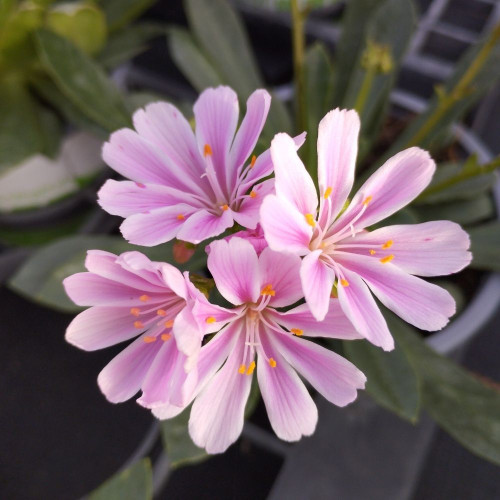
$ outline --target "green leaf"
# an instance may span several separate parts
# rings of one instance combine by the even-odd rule
[[[206,88],[217,86],[223,83],[221,76],[216,71],[211,63],[198,47],[192,35],[184,29],[171,27],[168,31],[168,41],[169,51],[175,63],[194,88],[200,92]]]
[[[172,243],[149,248],[131,245],[118,236],[99,236],[81,235],[62,239],[41,248],[31,256],[10,280],[9,285],[13,290],[34,301],[55,309],[67,312],[74,312],[82,309],[73,303],[65,293],[62,282],[65,278],[75,273],[85,271],[84,264],[87,250],[92,249],[105,250],[117,254],[127,251],[139,251],[147,255],[150,259],[165,262],[173,262]],[[206,262],[203,248],[198,248],[196,253],[189,262],[184,265],[176,265],[182,270],[188,269],[195,270],[203,268]]]
[[[100,0],[100,3],[105,13],[108,25],[111,32],[122,28],[138,17],[153,4],[155,0]]]
[[[159,23],[150,23],[144,22],[127,28],[111,35],[107,43],[96,59],[106,68],[114,68],[121,64],[130,60],[137,55],[146,50],[148,42],[152,39],[166,33],[166,27]]]
[[[46,142],[49,135],[43,130],[38,107],[25,87],[20,82],[1,81],[0,86],[0,172],[14,166],[34,154],[43,152],[46,148]],[[44,115],[44,119],[48,118]]]
[[[473,199],[456,201],[445,203],[429,205],[424,205],[412,206],[420,221],[445,220],[451,220],[460,224],[471,224],[492,217],[495,213],[495,208],[491,197],[483,194]]]
[[[41,61],[61,91],[82,113],[108,131],[113,131],[119,128],[129,126],[131,122],[123,98],[100,67],[84,53],[69,41],[58,35],[46,30],[38,30],[37,35],[37,44]]]
[[[366,390],[381,406],[414,423],[418,420],[420,397],[420,382],[410,361],[398,344],[392,352],[386,352],[364,340],[360,341],[349,341],[343,343],[344,351],[350,361],[363,371],[367,378]]]
[[[488,385],[456,364],[433,351],[405,324],[393,316],[390,323],[392,333],[403,347],[412,361],[423,383],[422,400],[424,408],[439,425],[472,453],[500,465],[500,393],[497,386]]]
[[[490,270],[500,272],[500,222],[496,221],[467,229],[471,239],[471,250],[473,258],[472,262],[470,266],[477,269]]]
[[[246,99],[253,91],[263,85],[253,53],[250,47],[249,41],[240,18],[226,0],[212,0],[208,2],[204,0],[185,0],[185,8],[191,29],[199,45],[203,49],[214,66],[225,82],[233,88],[242,99]]]
[[[58,3],[46,13],[46,27],[58,34],[70,40],[78,47],[85,52],[91,54],[95,54],[104,46],[107,36],[107,28],[105,16],[102,10],[91,3],[85,2],[67,2],[62,4]]]
[[[185,465],[199,462],[209,457],[205,450],[197,447],[190,438],[188,430],[188,424],[191,408],[189,405],[182,413],[175,417],[161,422],[161,429],[163,442],[171,465],[173,468]]]
[[[89,500],[150,500],[153,496],[153,482],[151,466],[149,459],[144,459],[125,470],[116,474],[95,490],[88,496]]]

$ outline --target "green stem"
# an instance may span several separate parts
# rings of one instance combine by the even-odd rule
[[[500,37],[500,23],[495,28],[475,59],[462,77],[452,90],[442,97],[436,109],[422,126],[407,143],[405,147],[409,147],[421,144],[426,137],[432,132],[441,119],[452,106],[458,100],[468,91],[472,82],[486,62],[489,56],[491,51]]]
[[[354,106],[360,117],[362,117],[362,113],[371,90],[373,83],[374,78],[376,74],[376,68],[371,66],[366,69],[364,78]]]
[[[500,167],[500,155],[490,162],[479,167],[479,170],[469,171],[465,171],[450,179],[448,179],[427,188],[417,199],[419,201],[426,199],[434,194],[446,189],[466,180],[479,175],[483,175],[494,172],[498,168]]]
[[[295,91],[297,118],[297,126],[299,133],[307,129],[307,109],[304,68],[305,40],[304,26],[305,22],[306,12],[301,10],[298,4],[298,0],[291,0],[292,26],[293,63],[294,69]]]

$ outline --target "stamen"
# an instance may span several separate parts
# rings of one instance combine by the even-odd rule
[[[211,156],[213,155],[212,150],[209,144],[205,144],[204,147],[204,157]]]
[[[133,316],[138,317],[140,314],[140,309],[136,307],[134,307],[130,309],[130,312]]]
[[[209,317],[207,317],[205,321],[206,321],[207,324],[211,324],[216,322],[216,321],[215,317],[211,316]]]
[[[142,188],[146,188],[145,184],[137,182],[135,183],[137,187]]]
[[[177,217],[178,220],[184,220],[185,218],[186,217],[182,214],[178,214]]]
[[[308,224],[312,227],[315,227],[316,223],[316,222],[313,215],[309,213],[305,213],[307,214],[304,214],[305,219],[307,223]]]
[[[349,286],[349,282],[345,279],[341,279],[341,281],[340,282],[343,287],[347,287]]]
[[[273,368],[275,368],[277,364],[275,360],[272,358],[270,358],[269,361],[269,365]]]
[[[243,364],[241,364],[238,370],[238,371],[240,374],[244,374],[246,370],[246,366]]]
[[[393,260],[394,256],[395,255],[391,254],[389,255],[384,257],[380,259],[380,262],[385,264]]]
[[[292,328],[290,331],[294,334],[298,336],[302,336],[303,334],[303,330],[301,329],[296,328]]]
[[[164,324],[165,328],[171,328],[173,326],[174,322],[174,320],[167,320]]]
[[[382,249],[386,249],[390,248],[393,244],[393,240],[389,240],[382,245]]]
[[[252,190],[249,195],[252,198],[256,198],[257,196],[257,192],[253,190]]]
[[[329,198],[332,193],[333,190],[332,187],[328,187],[325,192],[324,194],[324,198],[325,200]]]
[[[261,295],[265,296],[267,295],[271,296],[275,296],[275,290],[273,290],[272,285],[273,284],[268,284],[262,289],[261,294]]]
[[[363,205],[367,206],[372,200],[374,198],[371,196],[369,196],[363,201]]]
[[[157,337],[153,336],[146,336],[142,338],[145,343],[151,343],[156,341]]]
[[[158,309],[157,311],[157,315],[160,316],[164,317],[167,314],[165,310],[161,309]]]
[[[166,342],[171,338],[171,334],[170,334],[165,333],[161,335],[161,337],[162,341]]]
[[[257,159],[256,155],[253,155],[251,159],[250,168],[253,168],[255,164]]]
[[[230,207],[226,204],[225,204],[220,207],[223,211],[227,211],[229,208]]]
[[[133,324],[135,328],[140,329],[144,328],[144,324],[140,321],[135,321],[134,324]]]
[[[375,255],[376,253],[376,251],[372,249],[369,250],[370,255]]]
[[[150,300],[150,297],[148,295],[144,294],[139,297],[139,300],[143,302],[146,302]]]
[[[247,375],[251,375],[254,372],[256,365],[255,361],[252,361],[249,366],[246,373]]]

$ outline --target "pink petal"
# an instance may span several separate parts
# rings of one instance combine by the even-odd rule
[[[172,331],[174,335],[177,347],[181,352],[187,356],[197,356],[201,348],[201,344],[204,332],[199,329],[190,306],[184,308],[175,318]]]
[[[455,302],[449,293],[442,288],[411,275],[399,269],[392,262],[383,263],[375,258],[352,254],[339,254],[336,258],[341,265],[360,275],[380,301],[406,321],[423,330],[433,331],[441,329],[448,323],[449,319],[455,312]]]
[[[170,419],[175,417],[184,411],[185,407],[181,407],[168,403],[167,404],[153,408],[151,411],[154,416],[159,419],[162,420]]]
[[[134,125],[139,134],[155,145],[159,149],[182,171],[191,175],[193,179],[197,179],[201,184],[200,176],[205,172],[205,165],[198,149],[192,128],[182,114],[174,105],[164,102],[157,102],[146,105],[145,109],[140,109],[134,113],[133,119]]]
[[[286,134],[280,133],[275,136],[271,144],[271,153],[275,174],[275,185],[277,196],[285,199],[295,206],[300,214],[312,214],[315,219],[318,200],[316,190],[313,182],[298,155],[294,140]]]
[[[208,257],[208,267],[215,281],[218,290],[224,298],[234,305],[239,305],[248,302],[256,302],[260,296],[261,288],[260,289],[261,279],[257,254],[251,244],[247,241],[240,238],[233,238],[229,241],[220,240],[212,242],[210,253]]]
[[[98,376],[98,384],[102,392],[110,402],[117,403],[125,401],[134,396],[140,389],[145,376],[151,365],[161,346],[161,342],[146,343],[141,336],[108,363]]]
[[[345,314],[351,321],[359,333],[375,345],[381,347],[387,351],[394,349],[394,341],[383,316],[368,288],[361,278],[356,273],[343,268],[342,271],[349,286],[339,285],[337,289],[339,302]]]
[[[212,159],[215,171],[221,185],[228,187],[227,171],[230,167],[229,154],[230,147],[233,140],[237,125],[239,113],[239,107],[237,95],[230,87],[220,86],[216,88],[209,88],[202,92],[194,106],[194,112],[196,124],[196,135],[199,151],[204,152],[205,145],[209,145],[212,152]]]
[[[125,217],[135,214],[164,207],[181,204],[188,202],[192,206],[200,206],[199,201],[184,191],[180,191],[169,187],[156,184],[142,184],[129,181],[117,181],[111,179],[107,180],[98,193],[98,202],[101,207],[110,214]]]
[[[261,287],[263,288],[267,285],[271,285],[276,295],[271,297],[269,304],[272,307],[282,307],[290,305],[296,302],[303,297],[302,287],[299,272],[301,263],[301,259],[297,255],[278,253],[269,248],[264,249],[259,258],[259,263],[261,278]]]
[[[330,303],[330,298],[335,278],[335,274],[333,270],[327,267],[319,258],[322,254],[322,250],[315,250],[307,255],[303,260],[300,270],[301,283],[306,301],[314,317],[319,321],[323,320],[327,314]]]
[[[134,325],[135,318],[131,315],[129,308],[115,307],[93,307],[82,312],[75,317],[68,327],[66,331],[65,337],[68,342],[84,350],[91,351],[101,349],[130,339],[140,334],[145,329],[137,329]]]
[[[231,169],[228,173],[228,177],[234,181],[234,177],[238,169],[247,159],[253,150],[262,131],[268,114],[271,101],[271,96],[265,89],[258,89],[251,94],[247,101],[247,110],[232,144],[231,151],[231,160],[229,164]]]
[[[291,331],[294,329],[302,330],[302,334],[307,337],[322,337],[352,340],[362,338],[345,314],[340,306],[338,299],[330,299],[330,303],[327,315],[323,321],[317,321],[312,314],[307,304],[300,305],[286,312],[273,311],[272,313],[268,312],[273,321]]]
[[[321,204],[325,207],[325,193],[329,190],[329,197],[331,204],[331,214],[334,218],[342,209],[352,188],[357,154],[360,120],[355,110],[342,110],[336,109],[329,112],[320,122],[318,133],[318,175]]]
[[[270,247],[276,251],[294,253],[298,255],[306,255],[309,251],[309,245],[312,234],[312,227],[308,225],[303,215],[288,200],[272,195],[268,195],[263,201],[260,212],[261,218],[261,224],[267,241]]]
[[[337,354],[310,341],[287,335],[272,334],[269,339],[275,347],[294,368],[321,394],[329,401],[339,406],[345,406],[356,399],[358,389],[365,389],[366,376],[350,362]]]
[[[391,158],[370,177],[357,192],[348,208],[344,213],[333,225],[327,234],[332,234],[348,225],[366,204],[366,208],[363,214],[355,223],[356,228],[368,227],[386,218],[401,209],[417,197],[429,185],[435,170],[435,164],[427,152],[416,147],[412,147],[397,154]]]
[[[234,224],[232,211],[230,209],[223,211],[221,215],[215,215],[205,210],[199,210],[186,221],[184,223],[177,235],[178,239],[196,244],[200,243],[202,241],[219,235]]]
[[[233,211],[233,217],[236,222],[244,227],[251,229],[255,229],[260,219],[260,209],[263,201],[267,195],[274,193],[274,179],[270,179],[252,187],[252,196],[245,197],[237,210]]]
[[[158,208],[146,213],[138,213],[125,219],[120,228],[123,236],[131,243],[144,246],[154,246],[171,240],[177,236],[183,226],[194,212],[194,208],[185,204],[181,204],[163,208]]]
[[[260,335],[263,349],[267,357],[273,359],[277,364],[273,368],[260,354],[257,365],[257,373],[259,386],[267,411],[272,428],[278,437],[286,441],[297,441],[303,436],[309,436],[314,432],[318,417],[317,409],[305,386],[296,373],[282,356],[279,349],[272,345],[269,338],[274,334],[261,331]]]
[[[103,159],[113,169],[125,177],[137,182],[159,184],[190,192],[194,192],[203,195],[204,193],[199,183],[184,174],[172,164],[171,160],[162,153],[158,148],[135,132],[129,129],[122,129],[113,133],[110,137],[109,142],[105,143],[103,149]]]
[[[226,309],[220,306],[212,304],[206,300],[201,299],[196,301],[192,307],[192,311],[200,329],[203,329],[205,334],[214,333],[218,331],[226,324],[232,321],[241,309],[240,308],[232,309]]]
[[[452,274],[461,270],[471,262],[471,254],[467,250],[470,244],[469,235],[457,224],[450,221],[433,221],[424,223],[411,225],[399,225],[384,227],[371,232],[363,233],[342,241],[342,251],[365,255],[371,255],[369,250],[375,250],[375,256],[379,258],[392,253],[395,257],[391,264],[408,273],[423,276],[436,276]],[[389,242],[390,248],[381,248]],[[357,245],[363,245],[362,249]]]
[[[252,377],[238,372],[239,367],[242,363],[244,346],[244,336],[240,335],[238,341],[224,365],[211,380],[196,399],[193,405],[189,422],[189,433],[194,443],[198,446],[206,449],[207,453],[222,453],[240,436],[243,426],[245,405],[249,395]]]

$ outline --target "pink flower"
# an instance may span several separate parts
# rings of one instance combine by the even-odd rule
[[[132,243],[147,246],[153,246],[176,238],[195,244],[222,233],[236,222],[244,227],[252,229],[256,226],[263,197],[273,191],[273,180],[255,184],[273,171],[269,150],[247,161],[256,144],[268,114],[271,97],[265,89],[256,90],[247,100],[247,111],[237,132],[239,108],[237,95],[231,88],[221,86],[204,90],[194,105],[196,135],[192,131],[191,126],[175,106],[163,102],[153,103],[135,112],[133,119],[135,130],[122,129],[112,134],[103,149],[103,159],[116,171],[132,181],[108,180],[99,192],[99,203],[109,213],[126,218],[121,227],[124,237]]]
[[[258,257],[251,243],[238,237],[227,241],[222,240],[212,243],[207,263],[219,291],[236,308],[228,309],[213,305],[203,298],[196,300],[192,310],[202,333],[217,333],[214,338],[201,348],[196,369],[196,385],[192,393],[193,403],[189,425],[190,435],[196,444],[211,453],[221,453],[238,438],[243,426],[245,405],[250,391],[253,371],[257,369],[257,378],[272,427],[281,439],[294,441],[313,433],[318,418],[316,406],[296,371],[309,381],[313,387],[335,405],[344,406],[356,399],[358,389],[364,388],[366,378],[351,362],[301,336],[353,339],[360,338],[333,298],[326,322],[316,322],[305,304],[283,313],[276,309],[293,304],[302,297],[299,273],[300,260],[297,256],[279,254],[266,247]],[[152,412],[160,418],[166,418],[160,406]],[[179,334],[193,336],[187,329]]]
[[[437,276],[458,272],[471,261],[468,236],[455,222],[439,221],[420,224],[388,226],[368,233],[365,229],[393,214],[417,197],[429,183],[435,170],[435,165],[427,152],[415,147],[402,151],[390,159],[367,180],[355,195],[346,210],[342,211],[353,185],[360,122],[356,112],[336,109],[328,113],[319,124],[318,149],[319,207],[316,189],[298,156],[292,139],[285,134],[278,134],[272,142],[271,153],[274,166],[276,195],[267,196],[261,207],[261,221],[268,244],[274,250],[303,256],[300,273],[305,299],[318,321],[324,319],[329,308],[332,287],[336,284],[340,305],[360,334],[374,344],[388,350],[393,349],[394,343],[385,321],[370,291],[386,306],[408,322],[424,330],[434,331],[443,328],[455,311],[455,303],[448,292],[415,276]]]
[[[193,346],[188,353],[195,358],[190,359],[178,350],[176,340],[176,329],[193,329],[193,321],[186,303],[199,295],[186,277],[170,264],[153,262],[139,252],[127,252],[118,256],[104,251],[94,250],[88,252],[85,264],[89,272],[77,273],[63,280],[66,292],[75,303],[82,306],[92,306],[75,317],[67,329],[66,341],[84,350],[91,351],[104,348],[137,337],[101,371],[98,377],[98,385],[108,400],[115,403],[127,400],[142,389],[142,395],[138,402],[148,408],[170,404],[170,417],[181,412],[185,404],[186,366],[194,362],[201,345]]]
[[[265,239],[264,234],[262,228],[259,223],[256,228],[251,230],[243,230],[222,238],[226,241],[228,241],[235,237],[244,239],[251,243],[258,255],[268,246],[267,242]],[[207,245],[205,249],[208,255],[210,252],[210,246],[212,245]]]

